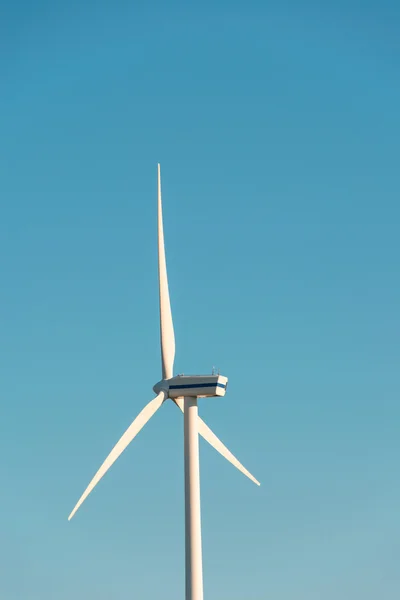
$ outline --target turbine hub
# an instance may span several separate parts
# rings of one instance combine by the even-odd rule
[[[164,379],[160,381],[153,386],[153,391],[158,395],[161,391],[165,391],[168,394],[169,387],[168,382],[169,381]]]

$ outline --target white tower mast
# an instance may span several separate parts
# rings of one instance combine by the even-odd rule
[[[184,451],[185,473],[185,547],[186,569],[186,600],[203,600],[202,544],[201,533],[200,488],[199,455],[198,420],[198,402],[196,397],[186,396],[184,400]]]

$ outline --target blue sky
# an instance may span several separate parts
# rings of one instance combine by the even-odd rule
[[[10,600],[68,600],[133,598],[173,600],[184,595],[183,418],[172,404],[162,407],[69,524],[66,518],[98,466],[141,407],[153,397],[152,386],[160,378],[156,237],[156,163],[161,161],[167,257],[177,343],[176,372],[207,372],[216,364],[229,378],[229,392],[223,400],[203,400],[200,409],[207,423],[263,484],[258,489],[202,442],[201,460],[205,596],[208,600],[355,600],[397,599],[400,593],[399,370],[399,271],[400,7],[395,1],[345,2],[228,2],[178,3],[3,1],[0,10],[0,260],[1,268],[0,371],[1,421],[0,597]]]

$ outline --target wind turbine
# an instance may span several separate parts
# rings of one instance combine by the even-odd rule
[[[153,390],[157,395],[142,410],[125,432],[107,457],[89,484],[68,518],[70,520],[90,493],[112,465],[149,420],[167,399],[171,399],[184,414],[184,457],[185,479],[185,554],[186,600],[203,600],[203,585],[200,504],[199,453],[199,434],[240,471],[256,484],[261,485],[233,455],[198,415],[198,398],[221,396],[225,395],[228,379],[218,374],[185,376],[183,375],[173,376],[173,368],[175,353],[175,340],[170,301],[167,275],[162,214],[160,163],[158,164],[158,259],[162,379],[154,385]]]

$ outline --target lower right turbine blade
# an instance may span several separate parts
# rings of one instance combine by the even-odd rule
[[[198,417],[198,433],[214,448],[233,465],[257,485],[260,486],[260,482],[249,472],[218,438],[200,417]],[[173,400],[184,413],[184,403],[182,398],[178,398]]]

